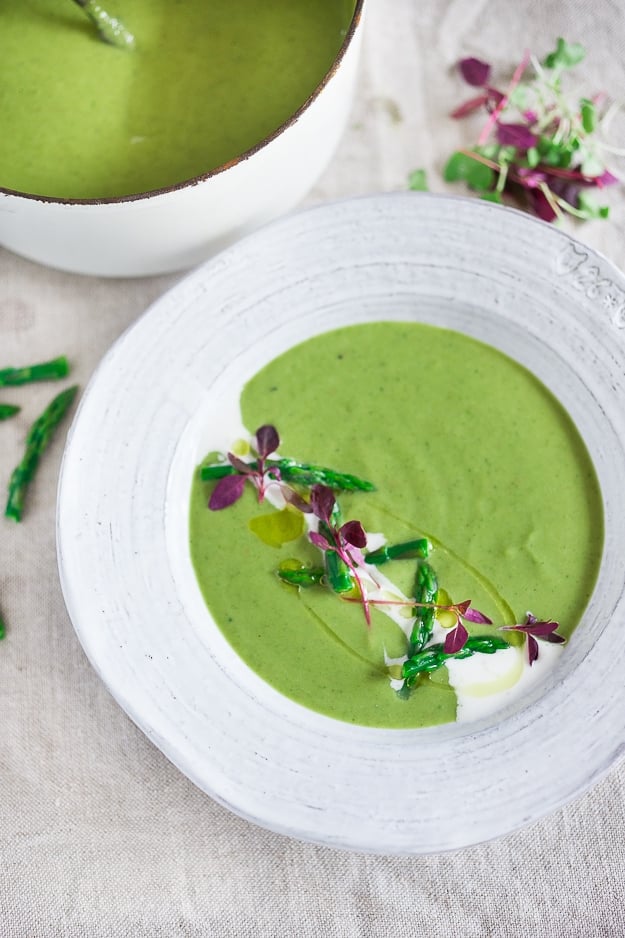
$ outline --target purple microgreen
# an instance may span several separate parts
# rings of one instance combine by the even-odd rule
[[[311,530],[308,535],[310,542],[323,551],[336,550],[336,546],[331,544],[327,539],[317,532]]]
[[[366,548],[367,539],[366,534],[360,522],[355,520],[351,520],[343,524],[339,530],[341,539],[354,547],[361,549]]]
[[[594,181],[598,188],[603,188],[603,187],[616,184],[620,182],[620,180],[608,170],[606,170],[600,175],[594,178]]]
[[[493,185],[495,177],[492,169],[484,163],[482,159],[476,154],[457,151],[450,157],[443,171],[444,179],[449,182],[463,180],[472,188],[479,190],[487,190]]]
[[[227,458],[231,465],[236,469],[238,473],[245,475],[251,475],[255,474],[257,470],[252,466],[232,453],[228,451]]]
[[[312,508],[309,502],[308,502],[294,490],[285,485],[281,489],[283,497],[286,502],[303,513],[312,513]]]
[[[539,655],[539,646],[537,641],[532,635],[528,634],[527,638],[527,642],[529,665],[531,666],[538,657]]]
[[[528,198],[534,213],[537,217],[547,222],[552,222],[559,216],[552,204],[547,198],[543,190],[539,188],[528,190],[527,197]]]
[[[311,492],[311,504],[312,510],[316,517],[330,525],[331,519],[336,500],[332,489],[327,486],[317,484],[312,487]]]
[[[459,69],[465,81],[470,85],[477,87],[481,87],[487,85],[490,77],[491,67],[488,63],[474,57],[468,57],[463,59],[458,63]]]
[[[469,634],[467,630],[460,621],[452,630],[447,633],[444,645],[444,652],[447,654],[454,654],[460,651],[464,646],[469,638]]]
[[[535,147],[538,142],[538,137],[529,128],[526,124],[518,123],[506,123],[499,121],[496,130],[496,136],[499,143],[505,146],[512,146],[522,151],[526,151],[531,148]]]
[[[478,610],[473,608],[468,608],[463,612],[461,614],[464,619],[471,622],[482,624],[492,624],[492,621],[484,614]]]
[[[538,187],[547,181],[547,175],[545,172],[529,168],[531,167],[519,167],[517,171],[519,178],[519,183],[526,188],[536,188]]]
[[[510,95],[519,83],[530,60],[530,52],[526,50],[521,61],[514,72],[510,83],[506,92],[490,115],[478,139],[478,146],[483,145],[487,140],[490,134],[492,128],[498,121],[500,115],[507,103]]]
[[[258,454],[261,459],[266,459],[270,454],[275,452],[279,448],[280,440],[277,430],[273,425],[264,425],[257,429],[255,436],[256,438],[256,447]]]
[[[209,509],[213,511],[221,510],[230,506],[239,500],[242,496],[247,476],[245,475],[233,475],[224,477],[218,481],[211,494],[208,505]]]
[[[551,643],[563,644],[566,641],[564,637],[555,632],[559,626],[558,622],[551,620],[538,620],[535,616],[528,612],[525,623],[500,627],[500,631],[514,631],[524,633],[527,637],[528,656],[530,666],[538,658],[539,652],[539,645],[536,638],[545,640]]]
[[[487,104],[489,97],[488,93],[484,93],[466,101],[451,112],[451,118],[458,119],[464,117],[478,110],[483,106]]]

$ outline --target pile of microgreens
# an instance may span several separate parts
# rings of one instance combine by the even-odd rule
[[[407,654],[400,669],[403,690],[410,688],[421,675],[437,669],[451,658],[461,659],[477,653],[492,653],[510,646],[499,632],[515,632],[525,636],[529,665],[539,656],[538,638],[556,644],[566,640],[557,633],[558,623],[551,620],[539,620],[528,612],[524,623],[500,626],[483,635],[471,636],[464,622],[492,626],[492,621],[467,600],[452,604],[444,590],[439,590],[437,577],[427,559],[432,545],[424,538],[367,552],[367,534],[359,520],[343,521],[335,491],[372,491],[374,485],[353,475],[276,456],[281,440],[273,425],[264,425],[256,431],[251,458],[247,461],[229,452],[223,461],[201,467],[200,474],[203,481],[217,480],[207,504],[212,511],[225,509],[240,500],[247,482],[255,489],[260,503],[272,487],[290,507],[305,513],[310,519],[308,539],[322,553],[324,567],[312,567],[292,561],[285,562],[277,572],[281,580],[299,589],[317,586],[329,589],[343,600],[361,604],[368,628],[371,624],[371,607],[395,606],[410,609],[415,618],[415,626],[408,640]],[[415,596],[408,598],[388,598],[375,578],[375,566],[393,560],[403,561],[416,558]],[[432,643],[434,617],[448,631],[443,643]],[[377,595],[368,594],[366,582],[371,582]]]
[[[586,96],[566,94],[563,85],[563,74],[583,60],[586,50],[579,44],[570,44],[560,37],[555,49],[540,62],[529,51],[525,52],[507,87],[503,91],[491,85],[491,65],[474,57],[462,59],[458,64],[462,78],[478,92],[454,110],[451,116],[457,119],[483,111],[487,116],[474,146],[454,152],[444,168],[444,177],[447,182],[463,181],[485,200],[502,203],[505,195],[547,222],[558,221],[567,214],[583,220],[608,217],[609,207],[598,204],[590,193],[620,182],[605,164],[606,154],[624,156],[625,152],[604,141],[597,132],[606,129],[620,105],[607,106],[606,95],[602,93]],[[413,190],[427,189],[424,170],[416,170],[408,183]]]

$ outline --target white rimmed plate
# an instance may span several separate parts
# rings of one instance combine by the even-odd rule
[[[609,262],[556,229],[521,214],[482,202],[409,193],[369,197],[319,207],[275,223],[211,260],[158,301],[111,349],[89,385],[70,433],[61,475],[58,512],[58,550],[61,579],[68,611],[88,657],[122,707],[160,749],[202,789],[240,815],[276,831],[328,845],[381,853],[425,853],[464,847],[508,832],[557,808],[598,780],[623,750],[625,739],[625,532],[622,515],[625,468],[625,278]],[[230,648],[204,606],[191,567],[187,530],[190,483],[195,464],[215,443],[214,434],[244,383],[264,364],[300,340],[338,326],[383,318],[420,320],[459,330],[491,344],[532,370],[554,392],[572,416],[594,460],[605,504],[605,550],[597,586],[581,623],[554,671],[525,701],[490,719],[423,730],[385,730],[351,726],[312,712],[288,700],[257,677]]]

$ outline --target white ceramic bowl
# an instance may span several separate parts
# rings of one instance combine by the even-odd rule
[[[110,276],[139,276],[173,271],[193,266],[257,227],[291,209],[304,197],[329,162],[345,126],[352,99],[361,40],[363,0],[357,0],[353,20],[332,69],[304,105],[272,135],[232,162],[209,173],[168,188],[133,196],[100,200],[62,200],[19,193],[0,187],[0,246],[44,264],[77,273]]]
[[[327,205],[273,223],[214,258],[164,296],[111,349],[85,393],[68,441],[61,477],[58,514],[59,567],[67,607],[85,651],[117,700],[150,738],[201,788],[242,816],[275,830],[324,844],[385,853],[424,853],[458,848],[509,832],[561,806],[600,778],[625,748],[625,530],[622,519],[625,459],[625,277],[598,254],[541,221],[480,201],[401,192]],[[589,448],[602,490],[605,515],[605,552],[594,596],[557,666],[523,698],[488,718],[419,730],[388,730],[350,725],[310,711],[280,694],[254,674],[229,645],[204,605],[191,564],[188,533],[189,495],[194,466],[215,443],[216,425],[235,401],[232,425],[238,425],[238,396],[244,383],[269,361],[302,340],[340,326],[382,319],[420,321],[455,329],[486,342],[530,368],[566,407]]]

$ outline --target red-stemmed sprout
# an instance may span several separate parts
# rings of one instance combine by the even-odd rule
[[[561,644],[567,640],[556,632],[560,624],[552,620],[539,621],[535,616],[528,612],[526,616],[526,620],[524,624],[520,624],[500,627],[500,631],[515,631],[523,633],[527,636],[527,645],[529,665],[532,665],[539,655],[539,649],[538,638],[552,643]]]

